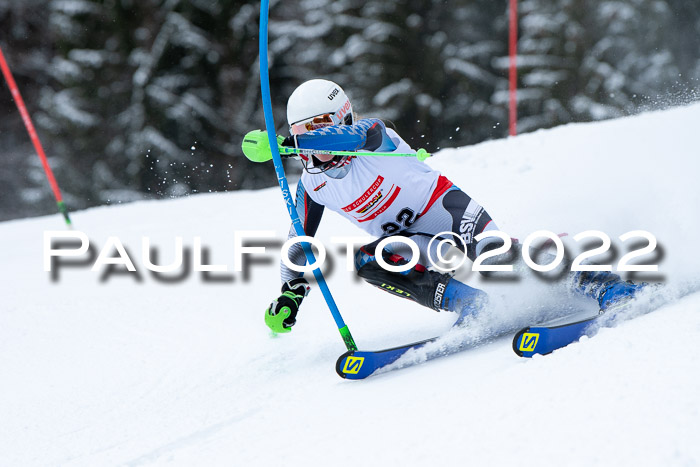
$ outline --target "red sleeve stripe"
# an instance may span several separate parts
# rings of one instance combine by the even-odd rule
[[[436,187],[431,196],[424,210],[419,215],[424,215],[441,196],[448,190],[453,186],[453,183],[443,175],[440,175],[438,179]]]

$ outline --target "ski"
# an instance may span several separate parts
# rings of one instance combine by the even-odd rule
[[[341,378],[354,380],[364,379],[376,373],[380,370],[399,369],[458,352],[480,345],[495,335],[468,338],[460,333],[465,316],[460,315],[448,332],[439,336],[400,346],[381,350],[370,351],[360,350],[350,350],[341,355],[336,361],[336,371]],[[401,357],[421,348],[426,352],[413,358],[398,362]],[[389,368],[393,363],[397,364]]]
[[[408,351],[412,349],[418,349],[424,346],[428,343],[436,341],[438,337],[433,338],[393,348],[375,351],[350,350],[340,356],[336,363],[336,371],[341,378],[350,379],[363,379],[375,373],[378,369],[392,364]]]
[[[673,290],[665,290],[659,285],[652,287],[644,294],[635,299],[605,311],[601,310],[596,315],[563,323],[558,322],[542,325],[525,327],[515,334],[512,344],[513,351],[519,356],[529,358],[536,354],[545,355],[578,341],[583,335],[592,336],[602,327],[611,327],[618,323],[653,311],[671,302],[696,292],[700,289],[700,284],[692,281]]]
[[[518,356],[525,357],[531,357],[536,354],[545,355],[579,340],[584,335],[596,328],[599,320],[603,314],[601,310],[601,314],[577,321],[558,325],[547,325],[526,327],[522,329],[514,336],[513,343],[513,350]]]
[[[673,301],[700,290],[700,283],[692,283],[673,291],[651,290],[646,294],[621,306],[596,314],[576,318],[568,317],[569,321],[562,322],[562,318],[547,324],[526,327],[517,332],[512,342],[513,352],[522,357],[531,357],[536,354],[544,355],[575,342],[585,335],[592,336],[602,327],[608,327],[628,319],[645,314]],[[486,333],[468,334],[462,324],[464,317],[460,316],[450,330],[440,336],[396,347],[376,351],[354,350],[348,351],[337,358],[336,371],[343,379],[359,380],[375,374],[415,365],[435,358],[449,355],[482,345],[513,330],[504,329],[496,330]],[[419,351],[412,355],[413,351]]]

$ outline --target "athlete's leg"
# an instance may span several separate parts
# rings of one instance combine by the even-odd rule
[[[480,253],[488,248],[498,246],[493,237],[477,242],[473,237],[486,230],[496,229],[495,223],[484,209],[458,188],[455,187],[442,195],[426,212],[422,213],[414,224],[402,233],[416,243],[420,252],[419,262],[415,267],[401,273],[386,271],[377,262],[375,257],[378,240],[361,248],[356,257],[356,268],[359,275],[372,284],[397,295],[411,299],[434,310],[445,310],[466,313],[475,313],[484,306],[487,298],[485,293],[456,280],[449,274],[429,270],[426,266],[436,259],[439,248],[448,249],[447,245],[438,240],[430,242],[433,236],[443,233],[442,238],[450,238],[473,261]],[[411,250],[406,244],[396,242],[388,245],[382,255],[388,264],[406,264],[412,256]]]
[[[386,270],[378,262],[375,255],[380,253],[376,251],[376,246],[382,238],[360,248],[355,258],[355,264],[358,275],[368,282],[392,294],[406,298],[437,311],[444,310],[462,312],[468,307],[475,312],[485,303],[486,297],[485,293],[453,279],[450,274],[429,270],[420,263],[403,272],[395,272]],[[402,256],[393,252],[390,244],[382,251],[382,259],[391,266],[400,266],[410,262]]]

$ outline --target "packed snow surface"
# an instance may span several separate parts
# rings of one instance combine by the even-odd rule
[[[81,255],[74,266],[54,266],[54,274],[43,271],[44,231],[64,230],[59,215],[1,223],[3,292],[0,317],[0,466],[182,465],[582,465],[700,465],[700,366],[696,354],[700,331],[700,294],[687,292],[698,285],[697,233],[700,229],[700,160],[697,142],[700,104],[600,123],[571,125],[465,148],[443,150],[427,161],[487,208],[501,230],[521,240],[539,229],[566,234],[566,246],[582,247],[571,238],[582,231],[600,230],[612,238],[617,254],[596,258],[614,265],[632,247],[618,238],[627,231],[646,230],[659,240],[655,252],[639,257],[637,263],[658,263],[659,273],[638,273],[634,279],[662,279],[669,297],[686,294],[653,312],[622,323],[544,357],[521,359],[511,351],[511,332],[468,351],[355,382],[338,378],[333,365],[345,348],[317,286],[305,300],[292,333],[273,337],[263,323],[263,310],[279,293],[279,249],[290,224],[278,188],[98,208],[72,214],[75,229],[87,234],[96,255],[117,236],[138,272],[119,267],[90,269],[96,258]],[[363,234],[337,215],[326,213],[318,235],[335,261],[328,274],[330,288],[360,349],[381,349],[437,335],[449,328],[456,316],[428,310],[364,284],[347,271],[344,254],[330,237]],[[539,315],[596,310],[593,301],[568,296],[559,284],[532,279],[511,283],[484,283],[467,267],[459,277],[491,294],[495,305],[489,323],[474,323],[473,332],[499,325],[509,329],[536,323]],[[276,236],[258,241],[267,253],[254,255],[247,274],[235,271],[235,232],[268,230]],[[143,236],[159,254],[155,264],[169,265],[175,258],[176,237],[182,237],[190,265],[172,273],[152,274],[142,261]],[[196,236],[202,240],[204,264],[227,266],[228,272],[196,273],[191,266]],[[114,247],[104,253],[116,258]]]

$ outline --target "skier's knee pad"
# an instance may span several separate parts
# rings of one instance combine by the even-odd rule
[[[442,305],[442,296],[446,285],[450,278],[448,274],[441,274],[428,270],[420,264],[406,271],[400,272],[387,271],[379,264],[373,253],[362,247],[356,255],[355,262],[357,274],[370,284],[395,295],[412,300],[426,307],[439,311]],[[384,252],[383,258],[387,264],[394,266],[404,265],[408,263],[403,257]]]

